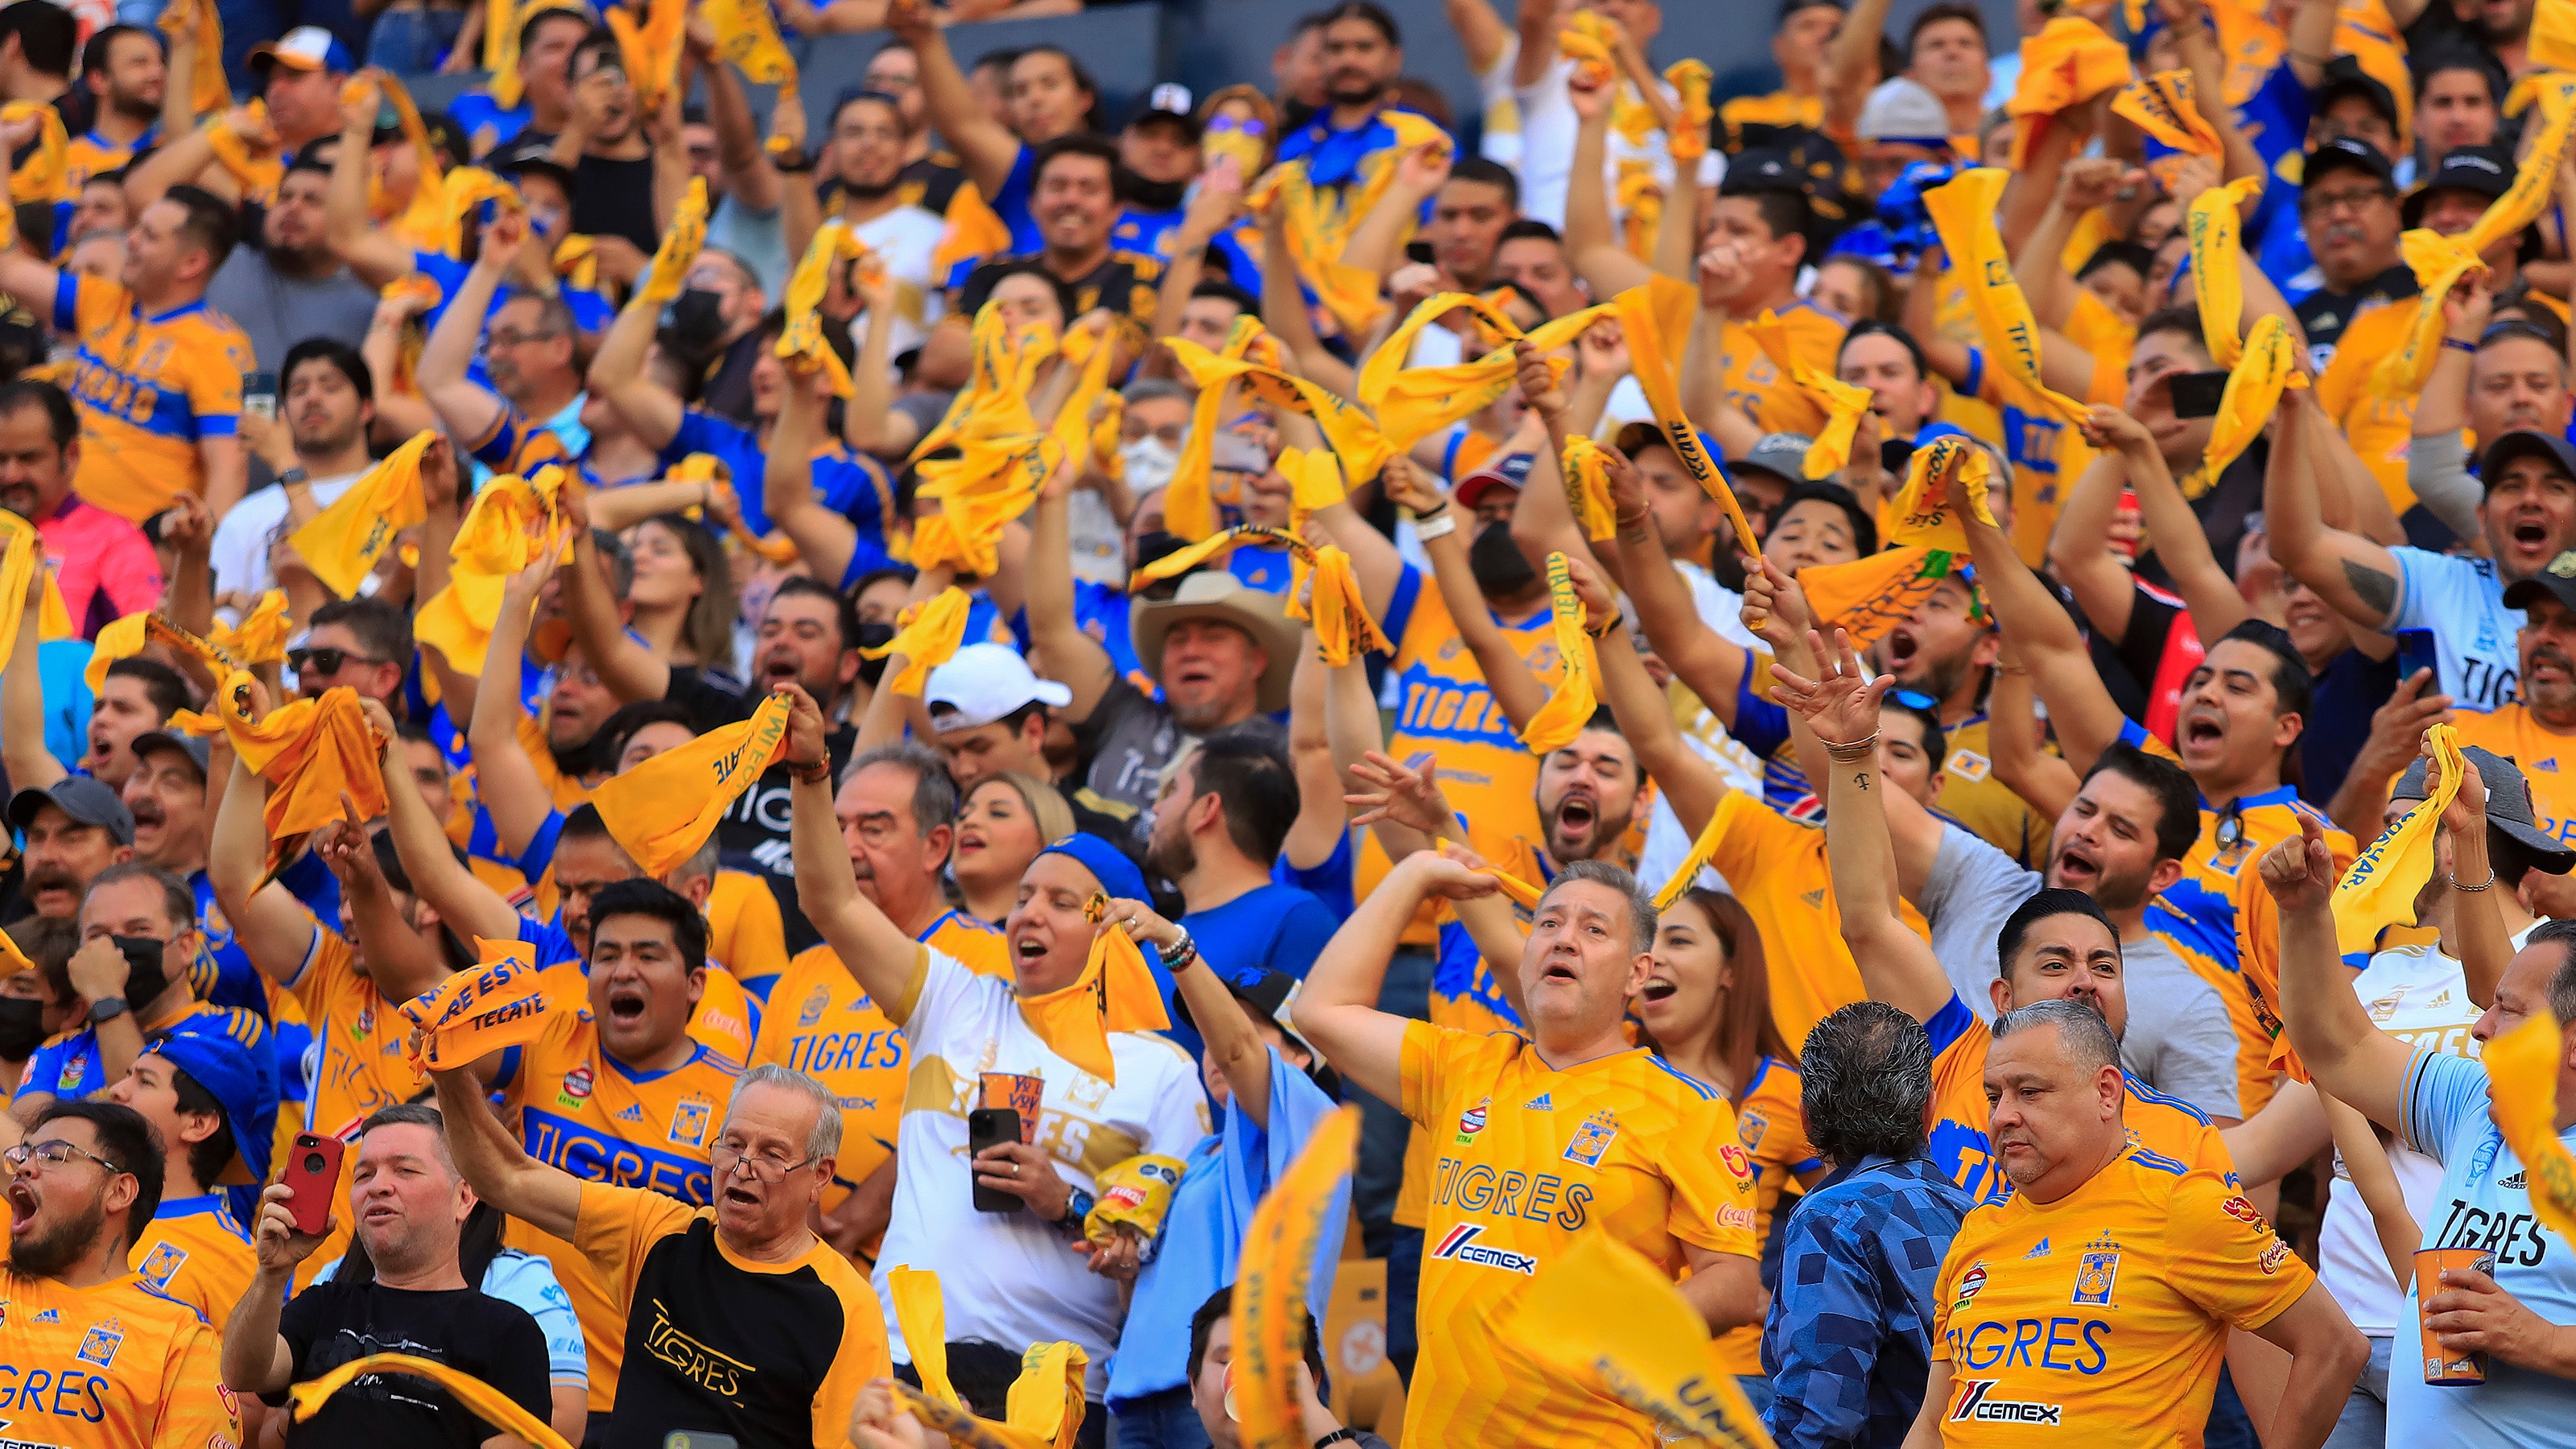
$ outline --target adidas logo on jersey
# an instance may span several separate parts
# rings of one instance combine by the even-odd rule
[[[1825,892],[1822,888],[1803,893],[1801,899],[1808,906],[1812,908],[1820,908],[1823,903]]]
[[[1553,1111],[1551,1095],[1543,1092],[1541,1095],[1525,1104],[1525,1110],[1540,1111]]]
[[[2553,758],[2541,761],[2530,767],[2538,772],[2551,773],[2558,773],[2557,761]]]
[[[617,1120],[623,1122],[640,1123],[645,1120],[638,1105],[631,1103],[615,1115]]]
[[[2044,1237],[2025,1255],[2025,1260],[2043,1258],[2049,1256],[2051,1252],[2051,1245],[2048,1239]]]
[[[2500,1189],[2523,1190],[2526,1186],[2526,1173],[2518,1171],[2500,1180],[2497,1185]]]

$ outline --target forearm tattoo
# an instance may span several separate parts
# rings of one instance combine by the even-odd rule
[[[2341,564],[2346,583],[2364,605],[2383,616],[2394,613],[2397,601],[2398,580],[2390,574],[2350,560],[2343,560]]]

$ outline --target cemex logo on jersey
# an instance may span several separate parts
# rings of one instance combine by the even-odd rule
[[[1950,1422],[1998,1422],[2061,1425],[2063,1405],[2023,1401],[1998,1400],[1990,1397],[1997,1380],[1962,1379],[1959,1397],[1949,1417]]]
[[[1485,1230],[1481,1225],[1461,1224],[1450,1230],[1429,1255],[1436,1260],[1451,1260],[1515,1272],[1526,1276],[1534,1274],[1538,1261],[1536,1255],[1478,1245],[1477,1241]]]

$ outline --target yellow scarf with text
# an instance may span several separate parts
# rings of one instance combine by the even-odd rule
[[[637,291],[642,298],[659,304],[675,300],[685,288],[687,276],[705,243],[709,206],[707,190],[703,177],[693,177]],[[623,15],[622,7],[612,13]]]
[[[1590,542],[1607,541],[1616,535],[1616,511],[1610,496],[1608,481],[1608,454],[1600,444],[1586,435],[1569,436],[1561,462],[1560,476],[1573,517]]]
[[[2452,725],[2433,725],[2427,733],[2439,779],[2429,782],[2429,798],[2416,803],[2397,823],[2389,827],[2359,855],[2334,888],[2331,899],[2341,953],[2347,954],[2375,950],[2379,934],[2390,925],[2415,924],[2415,899],[2436,867],[2435,846],[2442,814],[2456,797],[2466,765]]]
[[[2047,388],[2042,378],[2040,330],[2013,272],[1996,223],[2008,172],[1995,167],[1974,168],[1923,195],[1945,250],[1965,286],[1980,337],[2005,372],[2062,421],[2073,424],[2089,415],[2083,403]]]
[[[1864,649],[1910,618],[1942,579],[1949,575],[1955,555],[1951,551],[1903,545],[1846,563],[1808,566],[1796,574],[1819,626],[1845,629],[1855,650]]]
[[[655,756],[603,782],[590,796],[612,838],[625,850],[645,876],[659,880],[686,863],[702,847],[732,803],[754,784],[776,757],[787,736],[788,696],[774,693],[764,697],[749,719],[708,731],[686,745]]]
[[[545,1032],[548,1003],[540,989],[541,975],[525,942],[477,937],[480,958],[476,968],[453,973],[431,991],[399,1005],[413,1030],[405,1046],[407,1058],[416,1071],[441,1071],[466,1066],[495,1052],[536,1040]]]
[[[1599,708],[1592,681],[1598,668],[1591,636],[1587,633],[1584,607],[1571,580],[1568,559],[1562,552],[1551,552],[1546,565],[1553,636],[1564,667],[1559,683],[1519,737],[1526,749],[1543,756],[1572,743]]]
[[[1994,477],[1991,455],[1973,439],[1947,434],[1912,453],[1906,483],[1891,506],[1892,525],[1885,536],[1891,546],[1919,545],[1960,555],[1970,551],[1963,520],[1968,512],[1990,527],[1997,526],[1986,499]]]
[[[330,1397],[362,1375],[395,1374],[426,1379],[451,1393],[466,1410],[501,1432],[518,1437],[533,1449],[572,1449],[549,1425],[490,1384],[444,1364],[405,1353],[376,1353],[350,1361],[309,1382],[297,1384],[290,1389],[290,1413],[296,1422],[308,1421]]]
[[[1539,1273],[1506,1310],[1503,1330],[1511,1342],[1553,1372],[1581,1381],[1656,1420],[1664,1439],[1742,1449],[1771,1449],[1772,1440],[1731,1373],[1720,1368],[1704,1319],[1660,1269],[1637,1250],[1605,1234],[1590,1234]]]
[[[2203,479],[2215,480],[2259,435],[2276,410],[2282,391],[2308,387],[2307,379],[2297,371],[2298,347],[2286,321],[2274,313],[2258,319],[2244,341],[2242,356],[2232,366],[2204,455]]]
[[[931,598],[907,605],[898,615],[896,635],[883,646],[861,650],[863,658],[878,659],[900,654],[906,658],[906,667],[883,685],[898,694],[920,698],[931,671],[950,660],[961,646],[971,602],[965,591],[953,584]]]
[[[2113,99],[2113,113],[2128,119],[2162,143],[2190,155],[2217,157],[2223,154],[2223,142],[2213,126],[2199,111],[2189,70],[2171,70],[2137,76]]]
[[[1734,528],[1737,546],[1749,550],[1760,535],[1752,528],[1723,473],[1687,416],[1680,398],[1678,375],[1699,303],[1699,293],[1694,285],[1658,275],[1615,296],[1611,306],[1622,327],[1633,371],[1667,443],[1696,482],[1718,503]]]

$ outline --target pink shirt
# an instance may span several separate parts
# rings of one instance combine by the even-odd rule
[[[51,517],[38,521],[39,536],[78,636],[93,641],[105,624],[128,614],[150,611],[159,604],[164,586],[156,550],[134,523],[71,495]]]

